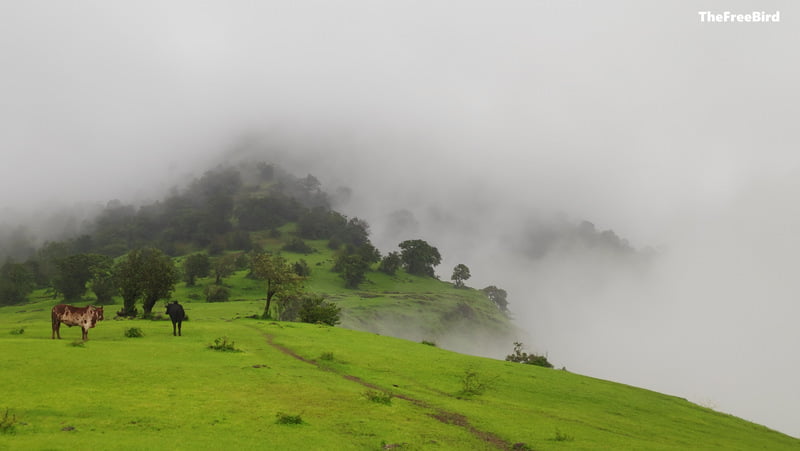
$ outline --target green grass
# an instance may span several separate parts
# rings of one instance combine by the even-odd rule
[[[512,324],[483,293],[471,288],[457,289],[450,284],[436,279],[410,275],[401,270],[394,277],[374,270],[369,272],[365,282],[357,289],[346,289],[340,275],[331,271],[334,261],[334,252],[327,247],[328,240],[309,240],[305,242],[316,251],[308,254],[281,251],[282,255],[291,263],[304,258],[313,272],[305,284],[305,291],[322,294],[342,308],[341,327],[377,333],[419,341],[435,342],[447,348],[460,341],[452,334],[459,329],[466,330],[470,341],[486,341],[491,337],[507,344],[513,343],[516,334]],[[263,299],[265,295],[264,282],[247,278],[248,270],[240,270],[222,281],[230,289],[232,301],[253,301]],[[177,285],[173,299],[204,302],[203,287],[214,282],[213,277],[198,278],[195,286],[189,288],[182,282]],[[277,251],[283,246],[283,240],[261,237],[265,233],[259,232],[252,235],[266,250]],[[293,230],[293,223],[280,228],[286,239]],[[257,314],[263,313],[263,308],[250,313]],[[451,344],[447,342],[446,336],[452,336]],[[163,313],[159,306],[154,312]]]
[[[106,319],[88,333],[90,339],[82,348],[69,345],[80,337],[79,328],[62,328],[62,341],[50,339],[49,309],[56,301],[40,299],[26,305],[0,308],[0,330],[26,329],[23,335],[0,334],[0,384],[3,388],[0,409],[15,421],[12,432],[0,435],[0,449],[334,449],[375,450],[392,445],[399,449],[471,450],[509,448],[518,443],[536,449],[799,449],[800,441],[740,419],[698,406],[679,398],[557,370],[464,355],[420,343],[335,327],[266,321],[244,318],[264,307],[258,300],[214,304],[183,302],[191,321],[184,323],[183,337],[173,337],[170,321]],[[481,393],[463,395],[464,377],[469,371],[488,383]],[[242,352],[217,352],[208,348],[220,337],[231,339]],[[365,393],[392,395],[389,404],[371,400]],[[136,339],[125,338],[125,330],[140,328],[144,335]]]

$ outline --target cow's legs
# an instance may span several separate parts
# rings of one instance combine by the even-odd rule
[[[177,336],[176,329],[176,322],[174,321],[172,322],[173,326],[173,336]]]
[[[178,328],[178,336],[181,336],[181,330],[182,322],[179,321],[177,324]]]
[[[53,325],[52,330],[53,328],[51,339],[55,339],[57,334],[57,339],[61,339],[60,334],[60,322],[54,322]]]

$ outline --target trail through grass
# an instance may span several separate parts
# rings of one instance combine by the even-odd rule
[[[343,328],[256,320],[244,317],[262,308],[260,300],[216,304],[184,302],[190,321],[184,323],[183,337],[173,337],[170,321],[106,320],[90,331],[90,339],[82,348],[69,345],[81,335],[76,327],[62,331],[63,340],[50,340],[49,309],[54,301],[42,301],[23,306],[0,308],[0,414],[6,410],[15,420],[13,432],[0,434],[0,449],[343,449],[364,450],[395,449],[475,450],[494,449],[659,449],[799,449],[800,441],[766,428],[662,394],[560,371],[459,354],[423,344]],[[465,395],[462,380],[468,371],[490,383],[481,394]],[[228,337],[241,352],[220,352],[208,348],[219,337]],[[392,394],[391,403],[373,402],[364,395],[367,390]],[[129,339],[124,333],[135,326],[143,336]],[[302,420],[297,424],[281,424],[281,415]]]

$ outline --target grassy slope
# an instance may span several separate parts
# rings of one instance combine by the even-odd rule
[[[340,275],[331,271],[334,257],[325,240],[306,241],[316,252],[306,255],[290,252],[282,252],[289,262],[305,259],[313,271],[305,286],[306,291],[324,294],[342,308],[342,327],[378,333],[417,341],[424,340],[434,341],[450,349],[465,351],[469,347],[474,354],[489,355],[489,348],[493,341],[501,342],[510,352],[515,335],[514,327],[483,294],[474,289],[456,289],[451,284],[434,279],[410,275],[401,270],[394,277],[375,271],[368,273],[367,279],[358,290],[346,289]],[[247,270],[241,270],[223,281],[231,289],[232,300],[255,300],[264,298],[264,283],[246,278]],[[211,277],[198,280],[196,287],[187,287],[181,282],[173,296],[177,299],[204,299],[201,287],[212,282]],[[255,233],[255,239],[267,250],[278,251],[283,243],[282,239],[268,239],[265,234]],[[282,228],[285,238],[294,226],[290,224]],[[481,344],[486,345],[486,349],[480,349]]]
[[[262,308],[257,300],[221,304],[185,303],[191,320],[185,324],[183,337],[172,337],[169,321],[106,320],[90,331],[90,340],[83,348],[70,345],[80,334],[77,328],[65,328],[62,341],[50,341],[49,308],[55,301],[39,300],[28,305],[0,308],[0,386],[4,387],[0,409],[9,408],[18,420],[15,435],[0,435],[0,449],[287,449],[379,449],[385,444],[407,444],[401,449],[490,449],[522,442],[535,449],[799,449],[800,441],[731,416],[720,414],[674,397],[560,371],[464,355],[409,341],[338,328],[241,318]],[[471,370],[490,385],[482,395],[461,397],[462,377]],[[221,336],[229,336],[243,352],[226,354],[205,347]],[[364,396],[369,388],[391,390],[395,396],[389,406],[372,402]],[[276,413],[301,414],[305,425],[276,425]],[[134,339],[123,337],[128,327],[142,328],[146,337]],[[24,327],[22,336],[8,333]],[[557,432],[570,440],[556,441]]]

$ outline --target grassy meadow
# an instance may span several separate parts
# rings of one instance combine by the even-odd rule
[[[721,414],[675,397],[561,371],[465,355],[416,342],[341,328],[245,318],[264,309],[260,300],[246,300],[212,304],[199,301],[184,302],[190,320],[184,323],[184,336],[174,338],[169,320],[112,320],[115,306],[107,306],[107,319],[89,332],[89,341],[81,345],[79,328],[62,327],[62,340],[50,340],[49,310],[55,300],[38,298],[30,304],[0,308],[0,413],[9,412],[0,427],[0,449],[355,449],[359,450],[404,449],[472,450],[493,449],[800,449],[798,440],[731,416]],[[220,337],[227,337],[240,352],[223,352],[208,348]],[[131,339],[124,335],[129,328],[139,328],[145,336]]]

